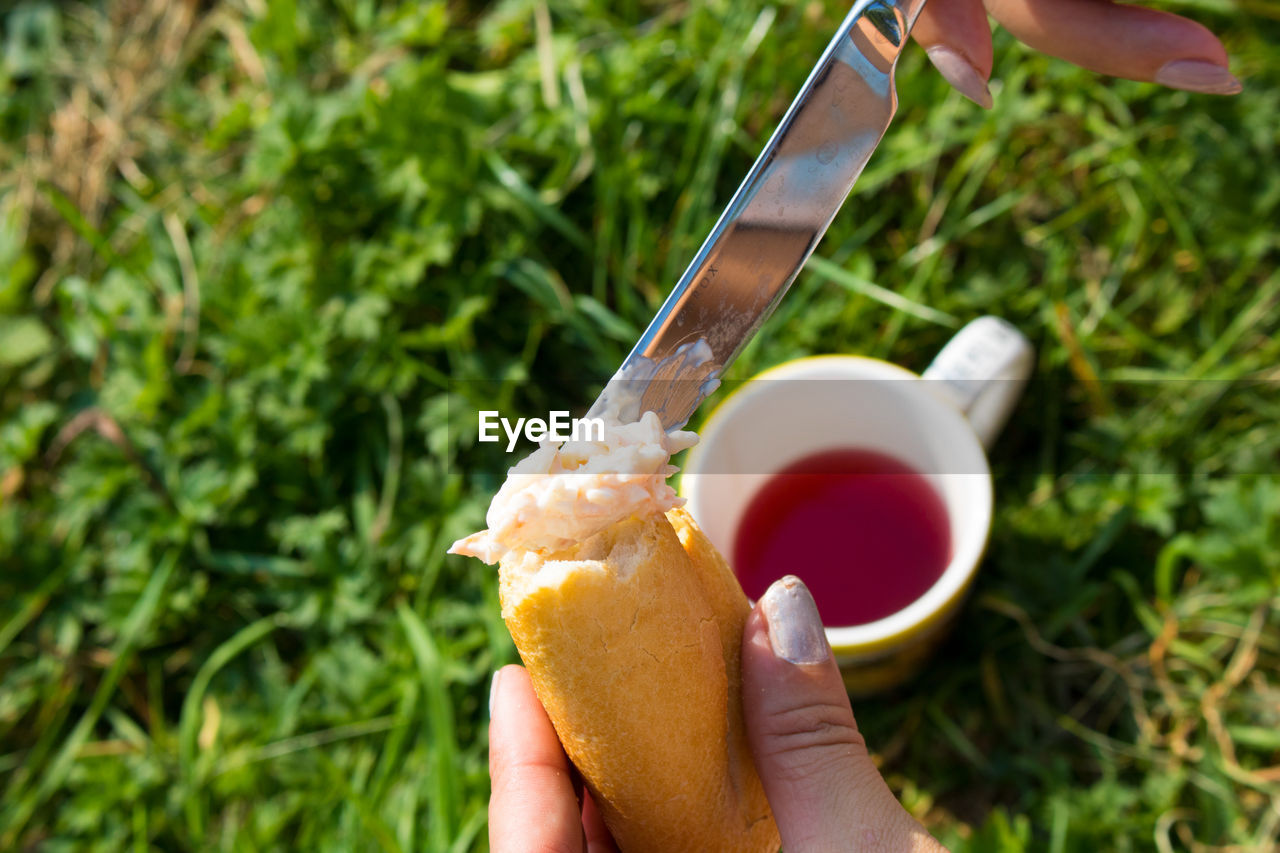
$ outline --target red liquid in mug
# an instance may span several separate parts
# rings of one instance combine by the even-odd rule
[[[948,516],[942,500],[924,476],[892,456],[860,449],[839,449],[807,456],[770,478],[751,501],[740,524],[734,550],[735,568],[746,595],[757,600],[774,580],[787,574],[798,575],[812,591],[825,625],[844,626],[868,623],[895,613],[923,595],[941,575],[952,558]]]

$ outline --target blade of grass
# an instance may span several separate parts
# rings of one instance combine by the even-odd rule
[[[960,323],[959,319],[948,313],[913,301],[877,284],[864,280],[826,259],[818,256],[812,256],[806,265],[811,274],[832,282],[848,290],[865,296],[879,303],[917,318],[947,328],[958,328]]]
[[[46,697],[42,707],[35,717],[40,734],[32,748],[15,752],[5,757],[5,764],[12,763],[16,770],[0,799],[4,803],[14,802],[33,776],[42,770],[46,757],[58,742],[65,722],[70,715],[81,680],[79,674],[66,671],[66,667],[60,667],[59,678],[46,689]],[[0,826],[4,823],[3,812],[0,812]]]
[[[453,836],[457,813],[457,798],[452,779],[456,772],[456,749],[453,710],[444,676],[440,654],[427,628],[416,613],[402,602],[397,608],[397,614],[417,664],[426,695],[428,733],[433,761],[431,809],[429,828],[429,845],[431,849],[444,850]]]
[[[472,848],[473,843],[481,830],[487,826],[487,806],[482,802],[473,805],[471,813],[465,820],[460,828],[454,844],[449,848],[449,853],[465,853]]]
[[[418,803],[420,796],[420,789],[417,785],[409,784],[399,789],[403,792],[404,801],[399,804],[400,819],[397,823],[397,833],[401,846],[405,849],[410,850],[417,849],[416,840]]]
[[[567,217],[558,210],[542,201],[538,195],[500,155],[491,149],[484,152],[484,159],[501,185],[535,217],[563,236],[574,246],[584,251],[590,251],[591,246],[590,239]]]
[[[353,807],[365,828],[374,838],[382,849],[391,853],[402,853],[402,849],[389,829],[382,821],[371,806],[367,799],[352,787],[347,778],[347,773],[322,752],[318,752],[316,755],[331,785],[341,792],[343,801]]]
[[[159,563],[126,618],[122,631],[112,649],[112,663],[95,691],[88,708],[63,742],[62,747],[42,774],[35,790],[22,796],[0,837],[0,850],[15,847],[27,822],[38,807],[64,783],[81,747],[87,740],[106,707],[135,651],[138,643],[158,612],[162,594],[178,562],[178,552],[169,552]]]
[[[394,779],[395,770],[403,755],[417,707],[419,692],[417,682],[407,681],[402,688],[402,694],[394,715],[395,724],[382,748],[378,766],[374,772],[370,786],[369,798],[374,802],[383,802],[388,790]]]
[[[44,609],[53,593],[67,577],[73,564],[69,561],[48,576],[35,591],[28,595],[19,610],[0,629],[0,654],[2,654],[15,637]]]
[[[380,541],[391,520],[399,489],[404,447],[404,430],[401,409],[394,396],[384,393],[380,399],[387,417],[388,449],[384,467],[383,482],[376,515],[370,533],[370,539],[375,543]]]
[[[686,148],[685,159],[692,160],[693,151],[701,151],[684,186],[671,234],[676,250],[668,254],[663,280],[667,288],[674,285],[683,267],[690,259],[685,252],[685,238],[690,237],[700,243],[702,236],[692,233],[697,223],[712,216],[715,203],[715,183],[735,126],[734,119],[741,97],[747,64],[772,26],[777,12],[772,6],[761,10],[745,32],[735,24],[741,12],[725,25],[717,51],[728,56],[728,78],[715,84],[721,94],[715,109],[692,114],[709,116],[703,126],[704,134],[700,145],[695,149]],[[704,85],[716,79],[712,72],[719,64],[713,61],[708,65]]]
[[[204,820],[196,770],[197,735],[201,724],[203,700],[212,680],[220,670],[241,653],[251,647],[288,621],[287,614],[279,613],[258,620],[242,629],[215,649],[199,669],[184,699],[180,714],[178,731],[179,745],[179,766],[184,788],[184,808],[188,831],[198,843],[204,836]]]
[[[976,768],[982,768],[986,766],[986,759],[974,743],[946,713],[942,708],[940,704],[935,702],[929,705],[926,712],[928,717],[941,731],[947,741]]]
[[[250,764],[272,760],[283,756],[314,749],[333,743],[359,738],[388,731],[397,733],[404,724],[396,715],[386,715],[371,719],[320,730],[282,739],[252,750],[243,750],[219,763],[211,773],[212,776],[222,775]]]

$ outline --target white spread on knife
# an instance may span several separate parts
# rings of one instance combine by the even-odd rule
[[[666,511],[684,503],[665,480],[678,469],[670,464],[670,456],[697,443],[697,435],[688,431],[665,432],[657,415],[648,411],[635,423],[621,424],[607,419],[603,441],[570,441],[558,446],[550,441],[509,470],[507,480],[492,501],[486,517],[488,529],[456,541],[449,552],[473,556],[491,564],[503,559],[510,551],[552,553],[571,546],[632,515]]]

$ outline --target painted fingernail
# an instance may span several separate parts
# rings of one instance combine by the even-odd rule
[[[770,645],[775,655],[795,664],[815,664],[825,662],[831,653],[816,604],[810,592],[799,578],[789,575],[773,583],[759,601],[767,624]]]
[[[993,99],[987,83],[972,64],[957,52],[946,46],[937,45],[927,49],[926,53],[934,66],[953,88],[970,100],[988,110],[993,106]]]
[[[1179,60],[1169,62],[1160,68],[1154,78],[1156,83],[1173,88],[1208,94],[1233,95],[1242,91],[1242,83],[1225,68],[1210,62],[1201,60]]]
[[[502,670],[500,669],[494,671],[491,681],[488,704],[490,718],[492,718],[493,709],[500,676]]]

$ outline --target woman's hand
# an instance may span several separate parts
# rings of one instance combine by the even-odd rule
[[[1227,54],[1221,42],[1201,24],[1171,13],[1103,0],[928,0],[913,30],[913,37],[924,47],[936,68],[959,92],[987,109],[993,105],[987,83],[992,67],[992,44],[987,14],[1025,44],[1037,50],[1100,73],[1204,93],[1229,95],[1239,93],[1242,84],[1229,72]]]
[[[855,722],[851,705],[811,593],[797,577],[789,576],[776,581],[761,598],[745,623],[742,653],[744,715],[752,753],[787,853],[822,853],[853,850],[945,853],[945,849],[902,807],[875,766]]]

